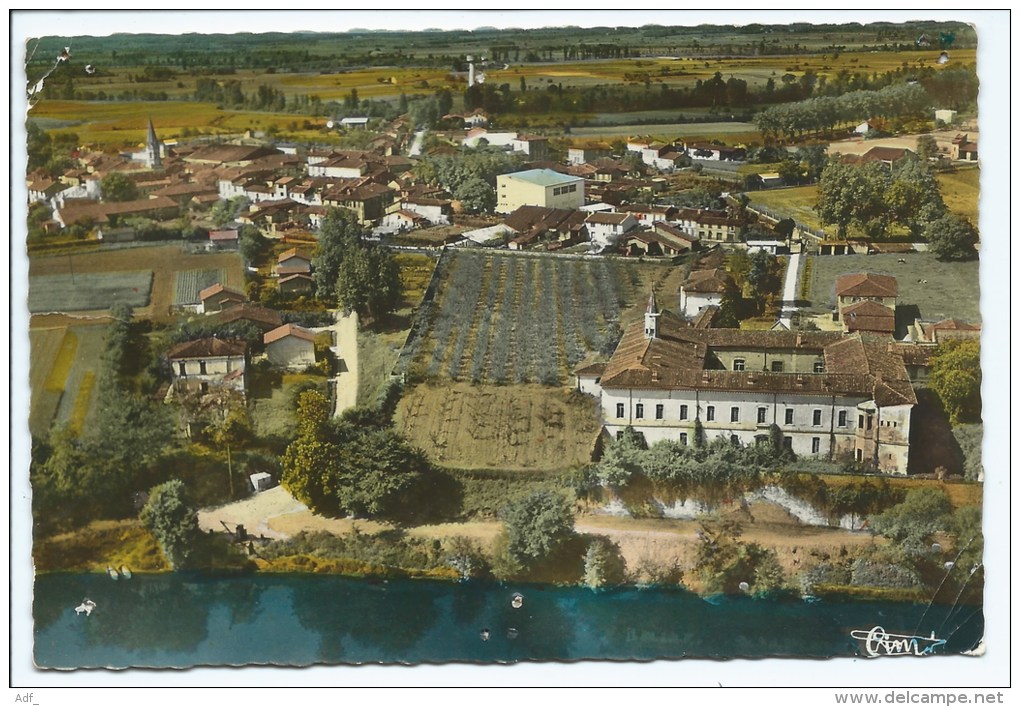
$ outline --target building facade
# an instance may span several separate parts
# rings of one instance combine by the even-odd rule
[[[768,441],[772,424],[780,429],[786,446],[799,456],[829,459],[846,454],[885,473],[907,474],[911,412],[917,401],[902,358],[889,341],[835,332],[743,331],[734,329],[693,329],[672,314],[659,312],[652,297],[644,321],[628,329],[609,362],[576,371],[578,389],[599,398],[605,432],[617,438],[628,426],[641,434],[649,445],[668,439],[692,445],[700,428],[707,442],[719,437],[747,446]]]
[[[529,205],[550,208],[577,209],[584,205],[584,179],[545,169],[537,169],[497,176],[497,203],[496,212],[504,214],[511,213],[521,206]]]

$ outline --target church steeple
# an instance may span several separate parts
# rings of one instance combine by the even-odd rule
[[[645,314],[644,333],[646,338],[653,339],[658,338],[659,330],[658,319],[660,315],[653,290],[650,294]]]
[[[154,127],[150,117],[148,121],[148,130],[146,144],[146,159],[147,165],[151,168],[157,168],[161,166],[161,145],[156,135]]]

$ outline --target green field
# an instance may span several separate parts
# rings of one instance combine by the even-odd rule
[[[67,328],[60,326],[30,330],[31,361],[29,378],[31,397],[28,423],[31,434],[44,438],[53,422],[69,424],[78,431],[86,428],[88,418],[95,406],[95,370],[105,344],[106,326],[86,325]]]
[[[29,278],[28,310],[33,313],[98,310],[107,310],[112,304],[122,302],[136,308],[148,306],[153,279],[153,272],[148,270],[122,272],[66,274],[56,275],[36,275]]]
[[[976,225],[978,224],[980,181],[980,172],[978,168],[962,168],[953,172],[941,173],[937,176],[943,198],[948,208],[952,211],[964,216]]]
[[[938,320],[951,317],[973,322],[981,321],[979,297],[979,264],[977,260],[963,263],[940,262],[930,253],[914,253],[903,256],[892,254],[834,256],[811,256],[812,268],[811,300],[813,307],[829,309],[835,306],[834,284],[836,277],[844,274],[867,272],[896,276],[899,288],[898,307],[916,305],[922,318],[926,320]],[[905,263],[897,262],[902,257]]]

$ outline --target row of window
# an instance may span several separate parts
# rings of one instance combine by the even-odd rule
[[[812,412],[812,426],[823,426],[823,411],[815,408]],[[768,407],[757,407],[757,424],[767,424]],[[839,410],[837,414],[837,427],[847,427],[847,410]],[[785,408],[784,425],[794,425],[794,408]],[[655,420],[664,420],[665,410],[665,404],[655,404]],[[643,403],[636,403],[635,408],[635,419],[645,419],[645,407]],[[730,410],[730,422],[740,422],[740,408],[734,405]],[[706,421],[713,422],[716,418],[715,406],[709,404],[706,408]],[[679,411],[679,420],[689,420],[689,406],[681,403]],[[616,415],[618,419],[626,417],[626,404],[617,402]],[[864,426],[864,418],[860,416],[860,427]],[[869,426],[870,430],[871,417],[869,416]]]
[[[558,195],[575,192],[577,191],[577,184],[572,184],[561,187],[553,187],[553,195]]]
[[[784,372],[784,362],[780,360],[773,360],[770,365],[771,371],[780,373]],[[746,366],[746,359],[733,359],[733,371],[744,371]],[[825,368],[824,361],[816,361],[813,365],[813,372],[817,374],[821,374],[825,372]]]

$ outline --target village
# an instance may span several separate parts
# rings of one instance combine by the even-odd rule
[[[33,345],[31,433],[41,439],[61,429],[77,435],[96,422],[119,389],[172,420],[165,444],[176,444],[202,532],[224,535],[248,556],[205,560],[278,571],[330,571],[340,560],[293,544],[319,531],[341,538],[403,529],[407,553],[430,556],[414,573],[469,576],[481,565],[493,576],[604,583],[610,554],[622,558],[616,581],[659,582],[680,567],[690,588],[731,590],[708,575],[697,549],[705,516],[736,519],[771,553],[780,576],[757,588],[869,585],[874,576],[846,569],[862,558],[886,568],[897,563],[867,522],[921,488],[948,494],[953,512],[980,502],[980,416],[970,392],[950,401],[932,392],[982,335],[976,303],[977,231],[962,217],[977,210],[951,193],[954,178],[976,182],[977,121],[937,105],[906,133],[881,116],[828,133],[825,141],[778,146],[650,134],[603,140],[548,130],[537,133],[503,129],[486,110],[463,106],[428,122],[350,115],[324,123],[320,131],[358,148],[282,140],[255,129],[227,138],[161,138],[160,115],[148,115],[145,144],[117,153],[75,145],[72,164],[58,175],[39,167],[27,176]],[[551,543],[549,552],[499,559],[513,500],[567,493],[570,531],[592,541]],[[838,198],[838,171],[867,173],[902,201],[859,215]],[[327,485],[364,472],[408,479],[340,494]],[[56,522],[42,552],[58,567],[70,541]],[[121,549],[108,562],[162,567],[156,552]],[[931,579],[920,570],[882,586],[918,592]],[[315,474],[331,453],[347,461],[345,449],[364,466]],[[160,478],[172,461],[140,459],[139,478]],[[141,509],[149,494],[127,487],[115,490]],[[373,448],[391,450],[384,467],[364,460]],[[676,471],[696,462],[705,472],[683,482]],[[92,512],[123,513],[83,502],[80,523]],[[798,547],[813,553],[809,568],[796,555]]]

